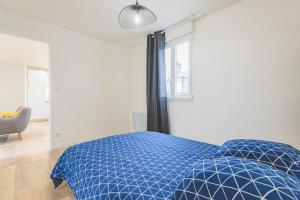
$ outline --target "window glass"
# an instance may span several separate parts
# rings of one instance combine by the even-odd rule
[[[175,96],[188,96],[189,94],[189,44],[188,42],[184,42],[176,45],[176,51],[175,70]]]
[[[190,86],[191,82],[190,77],[191,64],[190,39],[183,40],[173,41],[167,44],[165,50],[166,77],[166,85],[167,93],[168,97],[174,99],[179,98],[177,99],[191,98],[191,90]]]

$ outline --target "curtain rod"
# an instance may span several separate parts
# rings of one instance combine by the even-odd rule
[[[200,13],[201,14],[195,15],[191,14],[193,15],[189,18],[185,20],[179,22],[163,30],[162,29],[162,33],[165,33],[172,30],[176,28],[184,25],[192,21],[198,20],[200,18],[204,16],[204,15]],[[151,36],[154,37],[154,36],[155,35]]]
[[[192,14],[192,16],[191,17],[187,19],[177,23],[169,27],[162,31],[162,33],[165,33],[172,30],[176,28],[184,25],[192,21],[193,21],[197,20],[203,16],[203,14],[199,13],[201,14],[196,15],[196,16]]]

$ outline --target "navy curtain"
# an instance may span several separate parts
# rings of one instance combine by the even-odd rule
[[[147,131],[154,131],[169,134],[169,124],[167,98],[166,86],[165,65],[165,34],[160,31],[153,34],[148,35],[147,40]]]

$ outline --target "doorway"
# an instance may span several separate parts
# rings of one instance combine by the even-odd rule
[[[18,116],[20,107],[31,108],[31,113],[30,120],[26,129],[21,134],[21,138],[16,134],[12,133],[4,134],[0,134],[0,160],[30,154],[34,154],[47,151],[50,149],[50,116],[50,106],[51,98],[49,94],[50,92],[49,75],[49,56],[50,52],[48,43],[36,41],[14,36],[0,33],[0,74],[2,78],[0,80],[0,113],[14,113],[14,115]]]

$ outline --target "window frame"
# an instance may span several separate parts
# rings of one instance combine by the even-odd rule
[[[169,48],[170,48],[171,54],[171,69],[170,76],[171,74],[170,87],[171,93],[169,97],[168,95],[168,100],[193,100],[192,89],[192,36],[190,35],[188,36],[182,37],[178,39],[173,40],[166,42],[166,49]],[[187,42],[189,47],[189,58],[188,77],[189,77],[188,84],[188,95],[186,96],[176,96],[176,66],[177,54],[176,56],[177,45]]]

